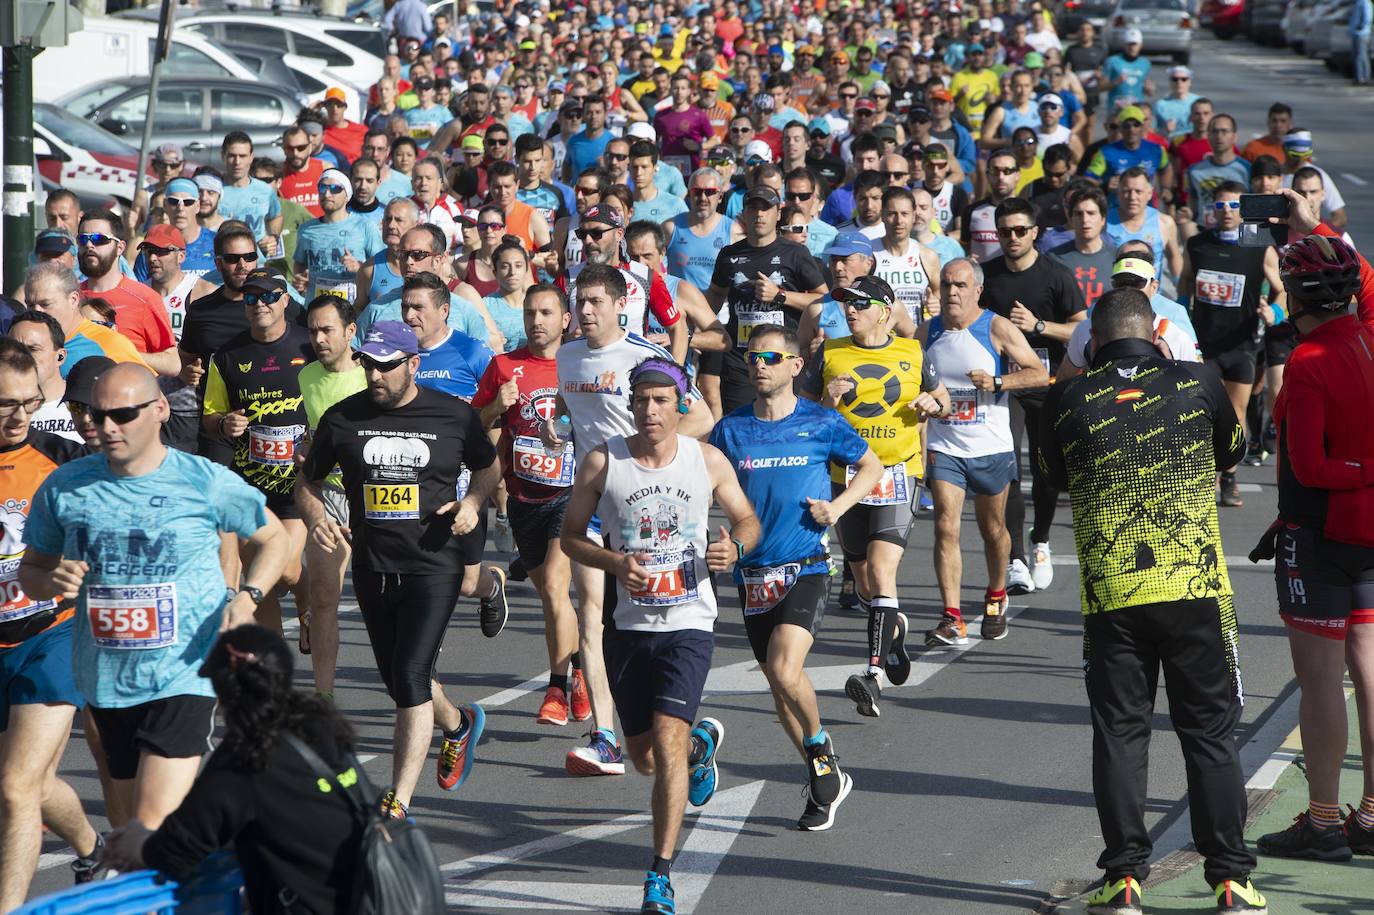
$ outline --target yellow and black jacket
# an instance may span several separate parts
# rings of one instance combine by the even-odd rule
[[[1086,374],[1051,389],[1043,413],[1041,466],[1060,489],[1070,492],[1080,569],[1082,611],[1091,614],[1154,603],[1229,597],[1232,593],[1221,543],[1215,497],[1216,471],[1234,466],[1244,453],[1245,438],[1219,378],[1202,364],[1168,361],[1144,339],[1119,339],[1100,348]]]

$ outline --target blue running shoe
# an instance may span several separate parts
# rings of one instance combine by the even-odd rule
[[[723,739],[723,726],[718,720],[708,717],[701,720],[692,730],[690,736],[692,747],[689,763],[691,767],[689,774],[689,801],[693,806],[700,807],[708,803],[715,794],[718,784],[717,754]]]
[[[674,893],[669,877],[650,871],[645,874],[644,894],[641,913],[655,913],[655,915],[676,915]]]
[[[919,498],[918,507],[920,512],[931,512],[934,508],[932,497],[928,488],[922,487],[919,494]]]
[[[460,713],[466,720],[467,728],[459,738],[444,736],[441,743],[436,772],[438,784],[444,791],[453,791],[462,785],[472,770],[476,747],[484,731],[485,723],[485,713],[479,705],[459,708]]]

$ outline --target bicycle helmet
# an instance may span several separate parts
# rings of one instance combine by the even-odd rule
[[[1303,238],[1283,248],[1280,255],[1280,270],[1284,287],[1293,301],[1295,314],[1307,308],[1312,308],[1330,311],[1343,311],[1359,288],[1361,267],[1359,258],[1354,249],[1344,239],[1313,234]]]

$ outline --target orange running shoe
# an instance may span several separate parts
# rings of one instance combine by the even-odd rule
[[[588,720],[592,714],[589,696],[583,672],[577,669],[573,669],[570,681],[570,709],[573,720],[580,722]]]
[[[569,708],[565,691],[558,686],[550,685],[547,689],[536,719],[537,723],[545,725],[562,726],[567,724]]]

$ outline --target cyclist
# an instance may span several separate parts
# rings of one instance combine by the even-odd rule
[[[437,723],[443,733],[436,774],[441,789],[452,792],[469,777],[486,718],[480,706],[454,707],[437,679],[436,662],[472,551],[481,552],[481,516],[500,478],[495,452],[476,411],[458,398],[416,384],[419,344],[409,325],[384,320],[372,329],[354,357],[363,367],[368,388],[337,403],[324,412],[303,466],[295,498],[318,545],[332,552],[347,535],[352,542],[354,587],[381,678],[397,707],[392,786],[380,802],[383,816],[405,818]],[[336,466],[340,467],[351,523],[347,534],[326,510],[320,487]],[[466,495],[454,499],[461,467],[473,471]]]

